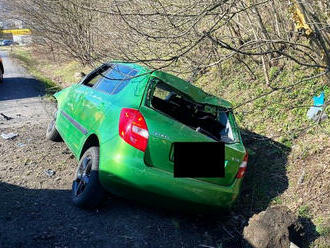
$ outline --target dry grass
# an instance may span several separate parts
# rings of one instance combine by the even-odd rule
[[[29,72],[40,80],[46,82],[47,85],[63,88],[78,82],[81,78],[76,75],[82,72],[88,73],[91,69],[91,68],[87,66],[83,66],[77,62],[67,58],[64,54],[58,53],[55,52],[46,47],[35,45],[31,47],[13,47],[12,53],[15,57],[23,61]]]

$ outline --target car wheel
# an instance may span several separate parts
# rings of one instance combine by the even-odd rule
[[[84,154],[80,160],[78,165],[72,185],[72,198],[73,204],[81,208],[95,208],[101,204],[105,197],[105,192],[99,180],[99,175],[98,171],[99,165],[99,147],[94,147],[89,148]]]
[[[55,123],[56,123],[56,115],[57,111],[56,110],[47,128],[46,135],[46,139],[53,141],[61,141],[62,139],[58,131],[57,131]]]

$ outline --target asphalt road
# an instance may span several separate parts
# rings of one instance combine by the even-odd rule
[[[26,124],[28,122],[32,123],[37,122],[46,121],[48,117],[45,111],[45,104],[43,104],[42,97],[45,93],[44,86],[27,73],[25,69],[17,63],[14,59],[10,58],[7,51],[0,51],[0,56],[2,57],[5,71],[3,83],[0,84],[0,127],[5,127],[9,126]],[[8,116],[10,120],[4,116],[2,115]]]
[[[239,215],[233,215],[233,219],[226,223],[219,219],[212,217],[188,215],[181,213],[170,212],[156,207],[149,207],[117,197],[110,196],[102,208],[92,211],[84,211],[73,206],[70,200],[72,176],[77,163],[64,143],[56,143],[44,140],[49,115],[45,107],[46,103],[43,99],[44,91],[43,85],[32,77],[13,59],[8,57],[8,52],[1,51],[5,69],[4,81],[0,86],[0,121],[0,133],[14,132],[20,135],[11,141],[0,138],[0,248],[25,247],[41,248],[52,247],[63,248],[80,247],[114,248],[129,247],[202,247],[206,248],[231,247],[240,248],[240,223],[244,222]],[[50,169],[57,173],[53,176],[49,176],[44,172]],[[9,120],[2,115],[8,116]]]

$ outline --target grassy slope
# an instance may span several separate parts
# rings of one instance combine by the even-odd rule
[[[88,72],[90,68],[82,66],[77,62],[71,60],[67,60],[59,55],[53,54],[43,49],[24,47],[14,47],[12,51],[12,55],[16,58],[23,62],[24,66],[28,69],[29,72],[39,80],[45,83],[49,93],[53,93],[60,89],[70,85],[76,82],[80,79],[74,75],[77,73],[82,72]]]
[[[330,147],[329,140],[330,124],[329,119],[322,123],[322,126],[316,126],[306,118],[306,112],[312,104],[312,96],[324,91],[328,100],[330,96],[330,87],[315,79],[285,91],[279,91],[245,105],[235,110],[237,119],[244,132],[245,142],[248,147],[250,156],[248,173],[246,177],[240,200],[236,207],[237,211],[247,218],[273,204],[285,204],[303,218],[309,227],[306,236],[313,240],[318,237],[313,246],[324,247],[330,241],[329,214],[329,181]],[[263,74],[256,64],[251,62],[250,67],[256,71],[255,78],[240,64],[232,64],[228,63],[219,68],[214,68],[206,73],[195,83],[206,91],[229,100],[236,106],[252,98],[269,91],[269,87],[265,86]],[[56,85],[62,88],[78,80],[73,74],[81,71],[88,72],[89,68],[84,68],[77,62],[68,61],[60,56],[53,56],[40,50],[33,50],[26,48],[16,48],[13,52],[14,56],[25,62],[31,73],[51,87]],[[273,67],[270,72],[270,78],[279,86],[288,86],[302,78],[303,73],[296,65],[288,68]],[[326,113],[330,116],[329,109]],[[231,219],[231,223],[236,224]],[[237,229],[237,225],[232,228]]]

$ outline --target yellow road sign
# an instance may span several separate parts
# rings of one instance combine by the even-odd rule
[[[3,29],[5,30],[0,30],[0,33],[10,33],[14,35],[29,35],[31,34],[31,30],[29,29]]]

